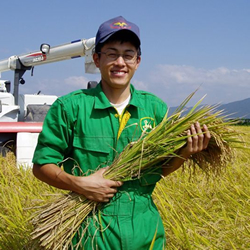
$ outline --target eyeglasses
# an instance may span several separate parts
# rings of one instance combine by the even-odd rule
[[[134,63],[136,58],[137,58],[137,53],[133,51],[129,51],[124,53],[125,54],[120,54],[115,52],[111,50],[111,51],[102,52],[98,52],[98,54],[104,54],[109,61],[115,61],[121,56],[123,58],[124,62],[128,63],[129,64]]]

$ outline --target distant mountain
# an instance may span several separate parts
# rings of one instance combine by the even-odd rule
[[[222,105],[218,108],[225,110],[225,113],[230,114],[230,117],[233,118],[239,118],[250,119],[250,98],[245,99],[240,101],[237,101]]]
[[[218,110],[224,110],[224,114],[230,115],[229,116],[229,118],[239,118],[250,119],[250,98],[249,98],[242,100],[233,102],[226,104],[221,104],[218,108]],[[169,115],[173,113],[176,109],[178,107],[170,107],[169,114]],[[192,107],[188,107],[186,112],[188,112],[191,108]]]

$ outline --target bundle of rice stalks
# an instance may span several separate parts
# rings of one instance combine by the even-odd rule
[[[187,131],[194,122],[199,121],[200,125],[206,124],[212,136],[208,148],[189,159],[189,166],[198,166],[207,171],[218,171],[225,166],[232,158],[235,145],[236,146],[235,142],[242,142],[238,137],[238,133],[229,126],[234,122],[224,120],[227,118],[222,116],[223,111],[216,111],[217,106],[210,106],[198,107],[202,99],[185,115],[183,115],[184,108],[194,94],[193,92],[170,117],[166,115],[162,122],[149,133],[143,133],[140,139],[136,142],[130,143],[116,159],[104,174],[105,178],[118,181],[126,181],[139,178],[144,174],[156,169],[167,163],[174,157],[178,157],[178,151],[187,143]],[[98,205],[96,202],[88,200],[83,196],[75,193],[69,193],[46,205],[41,208],[39,215],[34,218],[33,222],[35,226],[33,233],[33,239],[39,240],[41,246],[45,249],[68,249],[75,234],[83,221]]]

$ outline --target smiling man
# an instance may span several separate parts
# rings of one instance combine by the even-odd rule
[[[82,194],[88,199],[103,203],[97,216],[92,214],[83,222],[82,226],[74,236],[72,243],[75,250],[78,242],[81,242],[78,249],[99,249],[112,250],[119,249],[128,250],[149,249],[154,239],[153,249],[162,250],[166,243],[163,225],[160,216],[151,196],[156,183],[160,180],[162,175],[167,175],[179,168],[188,156],[206,148],[209,142],[210,134],[206,126],[200,128],[199,123],[194,124],[187,133],[194,135],[188,139],[186,146],[181,151],[183,158],[174,158],[168,166],[157,167],[146,174],[142,174],[139,179],[122,183],[109,180],[102,178],[106,168],[122,151],[127,144],[140,138],[143,131],[150,130],[161,122],[167,110],[166,104],[153,94],[136,90],[132,84],[131,80],[141,61],[141,56],[139,28],[133,23],[120,16],[105,22],[99,27],[96,37],[96,44],[93,59],[101,74],[101,80],[95,89],[79,90],[59,98],[51,107],[44,122],[43,129],[40,135],[33,160],[33,172],[36,177],[45,182],[58,188],[69,190]],[[59,167],[63,164],[63,170]]]

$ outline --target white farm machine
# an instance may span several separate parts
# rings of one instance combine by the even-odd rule
[[[7,59],[0,61],[0,78],[1,76],[1,72],[12,70],[14,71],[14,76],[13,93],[11,93],[11,82],[7,80],[0,80],[0,154],[4,156],[10,150],[16,153],[17,165],[24,165],[28,166],[32,164],[31,162],[38,136],[42,128],[42,123],[47,112],[52,103],[56,100],[57,96],[53,95],[43,95],[37,94],[33,95],[27,94],[19,94],[19,85],[25,83],[23,76],[27,70],[33,70],[34,66],[85,56],[85,73],[96,73],[98,71],[93,62],[92,57],[92,53],[95,42],[95,38],[90,39],[84,39],[73,41],[69,43],[53,47],[48,44],[41,44],[39,51],[34,52],[18,56],[12,56]],[[89,82],[87,87],[92,87],[97,84],[94,82]]]

